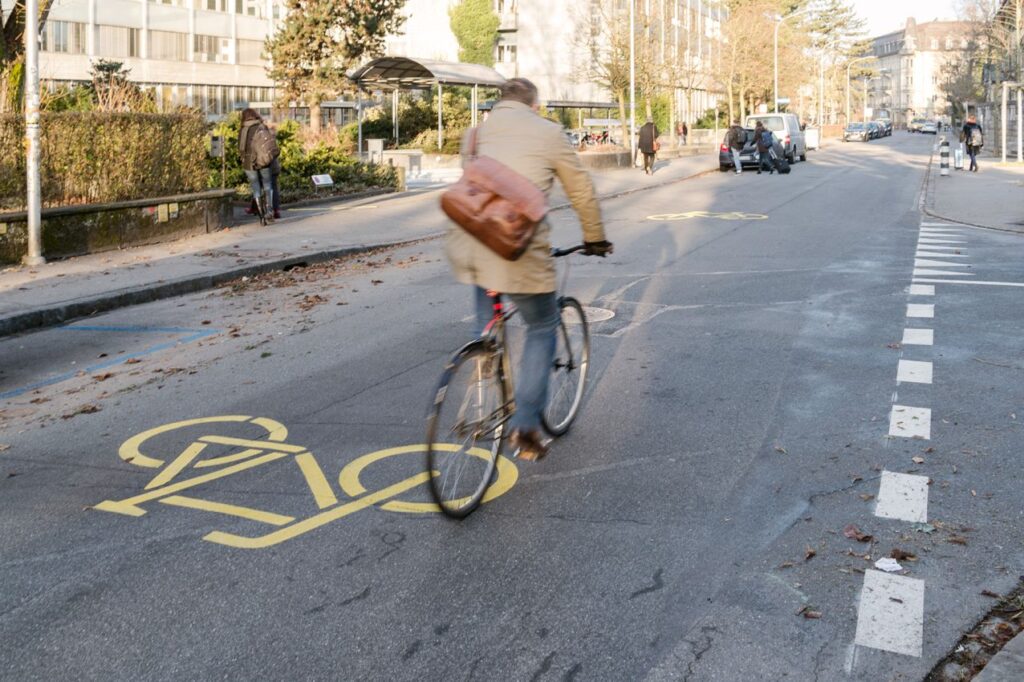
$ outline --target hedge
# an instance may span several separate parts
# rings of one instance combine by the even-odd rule
[[[206,124],[200,113],[152,114],[96,112],[43,113],[41,124],[41,185],[43,206],[112,202],[201,191],[207,188]],[[24,118],[16,115],[0,115],[0,210],[19,210],[24,208],[26,186],[23,148]]]

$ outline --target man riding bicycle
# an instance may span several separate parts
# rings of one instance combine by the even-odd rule
[[[526,342],[518,373],[519,381],[515,389],[516,410],[510,421],[510,441],[521,459],[533,461],[546,455],[547,446],[541,434],[541,415],[547,403],[548,378],[553,361],[560,316],[556,293],[556,269],[551,255],[550,226],[545,220],[538,226],[534,237],[524,254],[516,261],[507,261],[453,223],[448,232],[446,251],[457,281],[475,286],[475,305],[476,333],[480,333],[492,318],[492,302],[486,291],[500,292],[515,304],[528,328]],[[580,218],[587,255],[604,256],[612,252],[612,244],[606,240],[599,207],[591,180],[558,124],[540,117],[537,87],[527,79],[515,78],[501,86],[501,98],[477,133],[477,154],[495,159],[528,179],[549,197],[556,175]],[[467,140],[463,139],[463,156],[468,154]]]

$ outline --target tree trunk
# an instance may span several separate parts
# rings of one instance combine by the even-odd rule
[[[620,145],[628,150],[632,147],[629,143],[629,128],[626,116],[625,93],[620,90],[618,94],[619,114],[622,136]]]
[[[321,132],[321,105],[318,100],[317,102],[311,102],[309,106],[310,114],[310,130],[313,135],[319,135]]]
[[[669,134],[672,147],[678,147],[678,137],[675,133],[676,125],[676,102],[678,94],[678,89],[672,89],[669,99]]]
[[[733,83],[730,78],[727,85],[728,104],[729,116],[729,125],[735,118],[735,110],[734,106],[735,102],[735,96]]]

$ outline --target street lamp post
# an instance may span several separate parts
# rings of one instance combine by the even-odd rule
[[[869,60],[877,58],[873,55],[869,55],[869,56],[857,58],[850,61],[847,66],[846,93],[846,118],[845,125],[850,125],[850,87],[851,67],[857,62]]]
[[[629,15],[629,29],[630,37],[629,41],[630,63],[630,151],[630,164],[636,164],[636,142],[635,107],[635,0],[630,0]]]
[[[782,23],[787,19],[803,14],[811,12],[814,8],[808,7],[777,18],[775,23],[773,44],[774,50],[774,86],[773,84],[774,113],[778,113],[779,87],[778,83],[779,79],[778,56],[778,39],[779,29]]]
[[[25,95],[24,100],[27,193],[26,200],[28,235],[28,243],[27,254],[23,260],[26,265],[42,265],[45,261],[42,252],[41,227],[40,140],[39,48],[39,9],[38,0],[26,0],[24,37],[25,51]]]

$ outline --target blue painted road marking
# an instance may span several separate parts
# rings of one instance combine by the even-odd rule
[[[186,336],[150,347],[143,350],[108,360],[86,367],[82,370],[71,371],[15,389],[0,394],[0,401],[16,397],[37,389],[72,379],[82,371],[91,373],[122,364],[131,359],[139,358],[184,344],[190,343],[220,333],[220,329],[195,329],[176,327],[70,325],[54,328],[58,331],[80,331],[103,332],[182,334]]]

